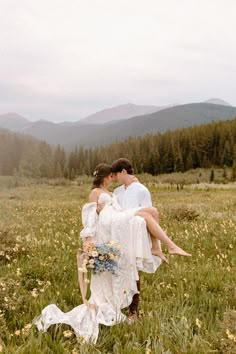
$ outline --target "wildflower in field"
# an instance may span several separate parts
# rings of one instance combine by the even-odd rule
[[[19,336],[21,333],[21,331],[19,330],[17,330],[14,332],[16,336]]]
[[[202,324],[202,323],[197,317],[196,320],[196,324],[199,329],[201,328]]]
[[[70,353],[75,354],[79,354],[79,353],[76,348],[73,348],[72,352]]]
[[[226,329],[226,333],[228,338],[233,341],[236,342],[236,336],[233,335],[229,330],[230,329]]]
[[[80,336],[77,337],[77,342],[80,344],[85,344],[86,342],[84,337]]]
[[[32,323],[28,323],[28,324],[23,327],[28,330],[32,328]]]
[[[63,334],[65,338],[70,338],[73,334],[73,332],[69,330],[67,330],[63,332]]]
[[[37,296],[38,298],[38,293],[36,288],[35,288],[31,291],[31,295],[36,298]]]

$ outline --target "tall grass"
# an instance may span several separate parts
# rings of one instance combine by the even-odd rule
[[[112,327],[101,326],[97,345],[84,344],[75,337],[68,326],[54,326],[46,333],[39,333],[32,325],[33,318],[41,313],[42,308],[50,303],[55,303],[64,311],[68,311],[82,302],[78,289],[76,267],[76,250],[80,244],[78,233],[81,228],[81,209],[91,186],[85,182],[65,186],[45,185],[31,185],[14,188],[2,188],[0,194],[0,352],[13,354],[56,353],[147,353],[177,353],[197,354],[214,353],[236,353],[235,309],[236,295],[235,291],[236,203],[235,191],[230,189],[201,190],[187,189],[163,189],[154,184],[150,184],[154,205],[159,209],[161,225],[176,242],[192,254],[192,258],[169,257],[170,265],[160,267],[154,275],[141,274],[141,287],[140,320],[131,326],[123,324]]]

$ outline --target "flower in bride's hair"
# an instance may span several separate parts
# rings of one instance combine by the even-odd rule
[[[93,257],[97,257],[98,256],[98,252],[97,251],[93,251],[92,254]]]
[[[96,169],[93,174],[94,177],[97,177],[98,175],[98,171]]]

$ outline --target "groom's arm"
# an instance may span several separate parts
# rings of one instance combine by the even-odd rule
[[[143,189],[140,193],[139,199],[139,203],[141,207],[147,208],[152,207],[152,202],[151,195],[148,189]]]

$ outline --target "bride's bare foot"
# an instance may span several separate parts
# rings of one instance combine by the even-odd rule
[[[168,248],[168,252],[171,256],[172,255],[187,256],[189,257],[192,255],[188,253],[184,251],[184,250],[177,246],[175,246],[173,247]]]
[[[152,255],[154,255],[158,257],[164,262],[168,264],[169,264],[169,262],[160,249],[153,249],[152,247],[151,251]]]

